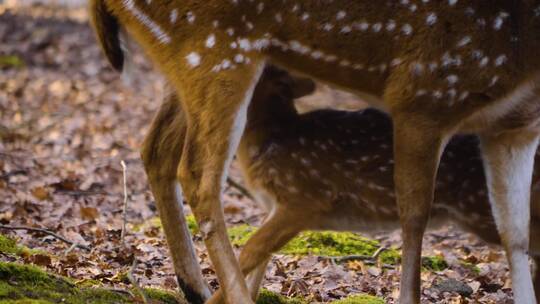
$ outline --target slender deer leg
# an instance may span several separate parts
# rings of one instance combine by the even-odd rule
[[[266,272],[267,266],[270,261],[270,257],[264,261],[258,266],[250,273],[248,275],[246,279],[249,291],[252,298],[252,299],[256,300],[258,297],[260,291],[260,287],[264,278]]]
[[[272,253],[278,250],[302,230],[301,225],[294,225],[294,220],[298,215],[290,217],[287,216],[287,212],[292,212],[290,209],[285,212],[276,211],[257,231],[248,241],[242,251],[239,258],[240,266],[244,275],[253,277],[253,283],[250,287],[256,288],[251,290],[252,296],[257,297],[260,282],[264,276],[265,270]],[[222,303],[221,289],[216,292],[208,302],[210,304]]]
[[[252,64],[221,72],[217,78],[211,73],[202,73],[179,79],[177,85],[188,123],[187,134],[179,167],[177,173],[186,198],[197,220],[211,260],[222,288],[225,292],[227,303],[252,303],[244,278],[237,261],[227,235],[221,200],[221,195],[229,166],[245,127],[246,111],[254,89],[262,71],[263,64]]]
[[[533,257],[535,269],[533,280],[536,298],[540,298],[540,221],[539,206],[540,202],[539,191],[538,187],[532,187],[531,200],[531,212],[530,235],[530,240],[529,251],[531,256]]]
[[[432,128],[421,128],[411,124],[411,117],[397,116],[395,120],[394,134],[395,154],[395,187],[401,222],[403,243],[401,288],[400,293],[400,304],[407,304],[420,303],[420,264],[423,234],[426,227],[434,194],[434,181],[443,144],[442,136],[438,134],[437,130]]]
[[[166,96],[145,140],[141,154],[145,168],[152,190],[170,250],[179,285],[188,301],[192,303],[202,303],[210,297],[211,293],[202,276],[201,269],[195,254],[191,237],[185,219],[181,196],[177,189],[176,169],[179,163],[185,138],[186,126],[185,118],[181,110],[181,103],[173,92]]]
[[[534,257],[533,258],[534,262],[534,266],[535,270],[534,269],[533,284],[534,288],[536,297],[538,298],[540,295],[540,257],[536,256]]]
[[[529,247],[530,191],[534,159],[538,143],[538,133],[525,131],[509,132],[492,136],[482,136],[481,140],[490,201],[495,219],[503,245],[506,251],[510,266],[515,303],[526,304],[536,303],[529,264],[528,253]]]

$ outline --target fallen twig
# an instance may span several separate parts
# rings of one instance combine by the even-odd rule
[[[46,234],[64,242],[70,245],[86,250],[91,251],[91,248],[87,246],[71,241],[62,236],[59,235],[49,230],[43,228],[39,228],[20,226],[16,226],[0,225],[0,229],[13,230],[23,230],[35,232],[40,232]]]
[[[123,224],[121,232],[121,242],[123,246],[124,244],[124,240],[126,232],[127,216],[127,206],[128,202],[127,185],[127,168],[126,164],[123,159],[120,163],[122,167],[123,171],[123,190],[124,194],[123,213]]]
[[[243,195],[247,197],[252,200],[254,199],[254,198],[250,192],[244,187],[240,184],[231,178],[229,176],[227,179],[227,183],[232,187],[236,189]]]
[[[374,263],[380,255],[380,254],[386,250],[388,248],[384,246],[380,246],[372,255],[350,255],[346,256],[334,257],[322,256],[321,258],[330,260],[333,262],[338,263],[352,261],[357,260],[373,262]]]
[[[134,257],[132,265],[130,269],[127,274],[127,277],[135,289],[142,297],[145,304],[149,303],[148,298],[146,294],[142,288],[140,287],[133,274],[135,269],[137,265],[137,261],[136,257]]]
[[[135,296],[131,291],[117,288],[103,288],[106,290],[113,292],[130,296],[131,298],[135,298]]]
[[[29,173],[25,170],[15,170],[10,172],[9,172],[3,175],[0,175],[0,179],[5,180],[7,182],[11,176],[18,175],[25,175]]]
[[[380,247],[373,253],[372,257],[373,259],[377,259],[381,253],[388,249],[386,246],[382,246]]]

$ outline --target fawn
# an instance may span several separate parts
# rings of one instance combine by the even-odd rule
[[[531,177],[539,135],[538,121],[540,106],[538,95],[540,60],[536,53],[540,46],[540,2],[536,0],[449,0],[445,1],[423,0],[351,1],[345,0],[283,1],[257,0],[210,0],[203,2],[192,0],[90,0],[90,17],[101,45],[114,68],[121,69],[124,60],[118,37],[119,27],[125,28],[142,46],[179,95],[187,123],[187,132],[175,178],[163,173],[162,182],[173,188],[179,182],[177,197],[164,198],[164,204],[174,204],[181,193],[190,205],[201,228],[208,251],[228,303],[253,303],[226,234],[220,198],[228,166],[236,150],[245,125],[247,107],[265,63],[271,62],[351,91],[390,113],[393,121],[394,181],[403,238],[402,272],[400,298],[401,304],[420,303],[420,254],[423,234],[427,223],[434,194],[436,174],[441,154],[451,136],[457,133],[474,133],[479,135],[490,201],[494,209],[495,220],[509,261],[516,303],[536,303],[528,261]],[[194,301],[202,301],[208,297],[208,289],[194,268],[188,269],[176,262],[177,272]],[[185,226],[167,227],[167,238],[186,237]],[[192,253],[177,253],[189,263],[194,262]],[[190,250],[190,240],[184,239],[182,250]]]
[[[247,113],[247,122],[237,153],[239,164],[250,191],[269,214],[264,223],[241,251],[240,266],[245,275],[249,274],[249,289],[255,300],[270,255],[303,230],[328,230],[370,232],[391,230],[400,228],[393,179],[392,125],[388,116],[374,109],[352,112],[333,110],[321,110],[299,115],[294,106],[294,99],[312,93],[315,85],[309,80],[292,76],[280,69],[270,66],[265,70],[255,91]],[[501,244],[488,200],[482,161],[476,136],[460,136],[450,142],[441,160],[430,224],[437,225],[450,221],[490,243]],[[178,145],[185,137],[185,122],[178,97],[172,92],[164,101],[150,133],[154,141],[145,143],[144,163],[153,158],[146,153],[164,148],[163,143]],[[540,194],[538,189],[532,193],[532,211],[530,252],[538,266],[540,262]],[[536,293],[540,293],[540,267],[536,267],[534,285]],[[159,118],[174,117],[175,123],[184,124],[183,128],[173,127],[173,121]],[[220,299],[219,291],[210,302],[217,303]],[[170,131],[179,129],[183,131],[173,135]],[[155,190],[154,195],[161,196]]]

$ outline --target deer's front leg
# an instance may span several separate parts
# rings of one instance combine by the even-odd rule
[[[181,106],[180,101],[174,91],[170,89],[159,110],[145,139],[142,150],[141,155],[148,178],[156,203],[167,241],[179,285],[189,303],[203,303],[210,297],[211,293],[202,275],[201,269],[194,250],[192,239],[187,226],[183,209],[181,193],[177,191],[178,183],[176,175],[177,168],[182,154],[182,148],[184,143],[187,125]]]
[[[506,251],[510,266],[513,290],[515,303],[524,304],[532,304],[536,302],[529,263],[529,254],[530,190],[535,155],[538,143],[538,133],[534,131],[521,130],[516,132],[508,132],[492,136],[486,135],[481,137],[482,148],[490,201],[495,219],[503,245]]]
[[[444,143],[443,136],[437,128],[433,127],[428,123],[423,123],[420,118],[407,115],[394,115],[394,119],[395,187],[401,222],[403,243],[402,258],[402,269],[400,299],[400,304],[411,304],[420,303],[420,275],[422,240],[429,216],[434,194],[434,183],[439,160]]]

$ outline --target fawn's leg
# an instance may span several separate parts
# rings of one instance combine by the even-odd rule
[[[298,216],[291,216],[295,212],[288,210],[277,211],[269,217],[269,218],[256,232],[248,241],[242,250],[239,258],[240,266],[244,275],[253,277],[253,283],[250,287],[256,288],[250,290],[253,297],[256,298],[260,286],[260,282],[264,276],[265,270],[272,253],[278,250],[299,233],[303,229],[298,223]],[[221,288],[212,297],[208,302],[210,304],[222,303]]]
[[[179,92],[188,123],[187,134],[179,167],[177,173],[186,198],[195,216],[222,289],[225,293],[227,304],[252,303],[243,275],[239,267],[227,235],[221,201],[221,196],[229,165],[235,153],[245,125],[247,107],[252,96],[254,88],[262,71],[262,64],[240,65],[233,69],[224,70],[218,73],[207,71],[177,78]]]
[[[531,304],[536,303],[529,264],[528,254],[529,246],[530,198],[531,181],[535,155],[538,143],[538,133],[521,130],[517,132],[508,132],[491,136],[482,136],[481,141],[490,201],[495,219],[503,245],[506,251],[510,266],[515,302],[522,304]]]
[[[179,163],[185,138],[186,126],[185,118],[181,110],[181,105],[175,93],[171,91],[165,98],[144,142],[141,154],[150,185],[154,196],[169,248],[171,254],[178,283],[189,303],[203,303],[210,297],[211,293],[202,276],[201,269],[194,251],[192,240],[185,219],[182,203],[182,197],[178,190],[178,183],[176,175],[176,169]]]
[[[534,263],[534,270],[533,283],[535,294],[537,298],[540,296],[540,256],[535,256],[533,257]]]
[[[407,115],[394,115],[394,140],[395,170],[394,175],[397,200],[401,222],[403,243],[402,256],[402,271],[400,295],[400,304],[407,304],[420,303],[420,279],[422,240],[429,216],[434,194],[434,184],[439,160],[444,144],[443,137],[435,127],[430,127],[430,123],[420,124],[421,119]]]
[[[529,254],[533,257],[535,269],[533,280],[533,283],[537,299],[540,298],[540,188],[536,185],[532,187],[531,198],[531,214],[530,231],[530,235]]]
[[[269,261],[270,263],[270,258],[269,258],[265,260],[250,273],[247,275],[246,279],[249,291],[252,298],[252,299],[256,300],[258,297],[260,291],[260,287],[264,278]]]

